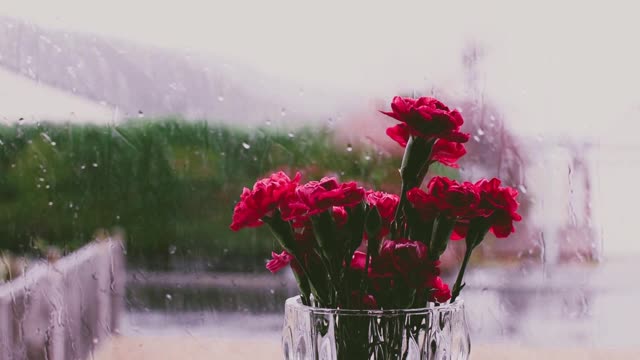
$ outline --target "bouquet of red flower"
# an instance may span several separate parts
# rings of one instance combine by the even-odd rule
[[[303,304],[311,306],[336,309],[405,309],[425,307],[429,302],[437,304],[455,300],[464,286],[462,279],[472,252],[491,230],[496,237],[505,237],[514,231],[513,221],[519,221],[517,191],[509,187],[503,187],[498,179],[459,183],[444,177],[432,177],[424,190],[420,188],[431,164],[438,162],[447,166],[457,167],[457,160],[467,152],[463,145],[470,136],[460,131],[463,121],[461,114],[433,98],[425,97],[417,99],[395,97],[391,105],[392,112],[382,112],[400,122],[387,130],[387,134],[405,149],[400,171],[402,186],[400,195],[364,189],[354,182],[340,183],[336,178],[326,178],[301,184],[299,172],[293,179],[280,172],[258,181],[252,189],[245,188],[235,208],[231,230],[268,224],[284,251],[272,254],[273,259],[267,263],[267,268],[274,273],[289,264],[298,282]],[[450,240],[466,239],[466,250],[457,279],[452,289],[440,278],[439,261]]]

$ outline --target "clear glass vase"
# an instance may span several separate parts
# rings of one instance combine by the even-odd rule
[[[468,360],[470,352],[470,340],[462,299],[453,303],[417,309],[397,310],[344,310],[317,308],[303,305],[298,296],[286,300],[284,325],[282,339],[282,347],[285,360],[397,360],[430,359],[445,360]]]

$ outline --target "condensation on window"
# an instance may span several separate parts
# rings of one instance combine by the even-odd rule
[[[17,358],[79,359],[178,358],[242,356],[247,343],[278,359],[284,300],[297,292],[291,272],[269,273],[264,263],[279,247],[265,228],[233,233],[229,228],[233,207],[243,189],[273,171],[301,172],[307,181],[329,175],[391,192],[400,188],[397,166],[403,151],[384,134],[391,120],[381,115],[393,96],[435,96],[461,110],[470,140],[459,170],[435,166],[433,172],[464,180],[497,177],[518,190],[523,219],[510,239],[487,238],[473,258],[464,294],[474,348],[503,354],[518,348],[535,353],[541,349],[627,349],[637,346],[629,324],[639,319],[629,311],[640,295],[629,282],[640,247],[634,239],[637,192],[633,190],[640,150],[635,133],[640,101],[637,94],[639,52],[634,36],[638,31],[630,4],[614,9],[607,5],[505,4],[498,2],[443,4],[302,4],[291,0],[246,6],[229,1],[108,2],[93,4],[62,0],[53,5],[28,1],[0,10],[0,307],[0,347]],[[454,243],[443,257],[443,276],[451,281],[465,248]]]

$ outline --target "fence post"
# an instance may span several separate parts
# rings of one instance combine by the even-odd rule
[[[123,242],[119,239],[95,241],[61,259],[51,263],[36,263],[23,275],[7,283],[0,285],[0,360],[17,360],[46,359],[53,360],[83,359],[88,357],[99,343],[118,330],[120,316],[123,310],[126,275]]]

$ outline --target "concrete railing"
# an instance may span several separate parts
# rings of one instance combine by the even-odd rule
[[[0,286],[0,359],[5,360],[76,360],[87,359],[99,343],[118,330],[119,324],[119,316],[123,311],[126,275],[123,243],[119,240],[105,240],[90,243],[81,249],[52,263],[43,263],[35,265],[19,278]]]

